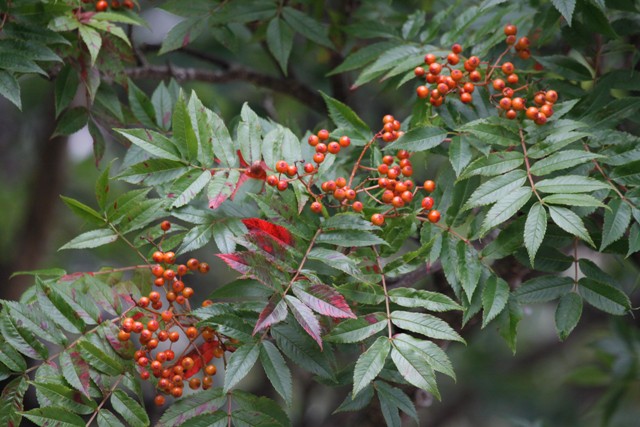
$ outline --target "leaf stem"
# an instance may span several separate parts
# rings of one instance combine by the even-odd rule
[[[381,279],[383,290],[385,297],[385,304],[387,319],[388,332],[388,336],[389,340],[393,340],[393,335],[391,319],[390,306],[390,300],[386,284],[385,276],[383,272],[381,260],[379,253],[376,246],[373,246],[372,248],[376,256],[376,263]]]
[[[381,132],[377,132],[373,137],[363,148],[356,162],[353,167],[347,186],[352,187],[353,180],[357,171],[360,167],[361,162],[366,152],[376,140],[379,136]]]
[[[523,150],[524,160],[525,160],[526,170],[527,176],[531,186],[533,192],[536,196],[540,202],[540,203],[544,205],[544,203],[541,198],[535,187],[535,183],[534,183],[532,175],[530,171],[530,164],[526,147],[525,139],[524,134],[522,127],[519,127],[519,131],[521,146]]]
[[[86,427],[89,427],[98,414],[100,410],[104,405],[106,402],[116,389],[117,387],[124,377],[124,374],[121,374],[116,380],[114,384],[107,393],[94,411],[90,419],[86,422]]]
[[[323,230],[319,227],[318,229],[312,238],[306,251],[295,273],[285,290],[283,291],[282,295],[283,299],[291,288],[296,279],[299,277],[302,270],[311,251],[315,244],[316,239],[317,239]]]

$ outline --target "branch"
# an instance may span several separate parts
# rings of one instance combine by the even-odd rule
[[[199,81],[213,83],[225,83],[233,81],[246,81],[298,99],[302,103],[319,112],[326,113],[324,101],[319,94],[296,80],[288,78],[283,79],[263,74],[242,67],[234,67],[221,71],[213,71],[204,69],[175,67],[171,65],[147,65],[126,69],[125,72],[128,77],[136,79],[161,79],[172,77],[179,81]]]

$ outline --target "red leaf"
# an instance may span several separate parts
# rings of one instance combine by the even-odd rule
[[[250,179],[249,175],[245,174],[241,174],[239,177],[238,181],[237,181],[234,189],[230,196],[231,201],[232,199],[233,201],[235,197],[237,192],[242,185]]]
[[[263,231],[270,235],[279,240],[283,243],[292,246],[293,242],[293,236],[286,228],[258,218],[248,218],[241,220],[250,231],[258,229]]]
[[[194,366],[184,372],[183,377],[187,379],[199,372],[203,366],[207,365],[211,361],[214,356],[214,350],[219,346],[219,342],[216,341],[212,342],[205,342],[198,347],[178,359],[173,366],[181,364],[182,360],[187,357],[193,358]]]
[[[240,150],[237,150],[237,154],[239,158],[241,168],[242,167],[248,167],[249,165],[243,157],[243,156]]]
[[[252,335],[255,335],[257,332],[282,321],[287,317],[287,309],[284,300],[280,299],[276,305],[275,301],[280,298],[277,296],[272,296],[267,305],[260,314],[257,322],[254,328]]]
[[[318,320],[310,309],[298,299],[290,295],[286,295],[286,299],[291,311],[298,322],[309,335],[317,342],[321,349],[323,346],[321,336],[321,329]]]
[[[358,317],[352,311],[348,305],[344,297],[331,287],[323,284],[317,284],[310,286],[297,282],[293,287],[293,293],[305,304],[312,309],[320,314],[336,318],[354,318]]]
[[[231,254],[216,254],[221,259],[231,268],[243,274],[245,274],[251,271],[251,266],[245,261],[243,257],[243,253],[236,252]]]

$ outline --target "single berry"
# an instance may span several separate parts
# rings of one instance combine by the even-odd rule
[[[515,69],[514,65],[510,62],[506,62],[502,64],[501,69],[504,74],[508,75],[512,74],[515,70]]]
[[[208,264],[203,262],[199,264],[198,269],[200,273],[205,274],[209,272],[210,268]]]
[[[315,167],[310,163],[306,163],[304,166],[304,169],[305,173],[311,173],[315,171]]]
[[[359,201],[357,201],[352,204],[352,210],[353,208],[354,212],[358,212],[358,213],[362,211],[363,209],[363,204]]]
[[[480,72],[479,72],[476,70],[469,72],[469,79],[473,82],[479,82],[482,78]]]
[[[315,163],[319,164],[323,162],[325,157],[323,153],[322,153],[319,152],[314,154],[313,159]]]
[[[344,148],[350,146],[351,142],[350,138],[347,136],[342,136],[339,140],[339,145]]]
[[[442,68],[440,64],[435,62],[429,65],[429,72],[432,74],[437,75],[441,73]]]
[[[288,187],[288,182],[284,180],[280,180],[277,185],[277,189],[280,191],[285,191]]]
[[[281,160],[276,163],[276,171],[280,173],[286,173],[288,169],[288,164],[286,161],[282,160]]]
[[[472,102],[473,98],[471,94],[467,92],[465,92],[460,94],[460,100],[461,102],[466,104]]]
[[[458,55],[454,53],[450,53],[447,57],[447,62],[452,65],[456,65],[459,63],[459,59]]]
[[[372,215],[371,220],[372,223],[377,226],[380,226],[384,224],[384,216],[381,214],[377,213]]]
[[[507,110],[511,109],[512,103],[512,102],[511,98],[505,97],[504,97],[499,101],[499,105],[503,110]]]
[[[198,260],[194,258],[192,258],[188,260],[186,264],[189,269],[193,271],[197,270],[200,264]]]
[[[525,104],[524,99],[520,97],[517,97],[512,99],[512,108],[517,111],[520,111],[524,109],[525,108]]]
[[[319,143],[319,139],[317,135],[310,135],[308,138],[308,143],[309,145],[314,147]]]
[[[424,68],[419,66],[414,69],[414,73],[416,77],[420,77],[424,76],[426,72]]]
[[[105,0],[101,0],[96,3],[96,11],[98,12],[102,12],[107,10],[108,8],[108,2]]]
[[[509,109],[506,113],[505,115],[507,119],[513,120],[514,119],[517,117],[517,113],[515,110],[511,109]]]
[[[516,26],[511,24],[507,24],[504,28],[504,34],[507,36],[511,36],[516,34],[517,32],[517,28]]]
[[[297,167],[294,165],[289,165],[287,169],[287,175],[291,177],[295,176],[297,173]]]
[[[276,186],[278,182],[278,180],[277,176],[273,175],[271,175],[267,177],[266,181],[268,185],[272,186]]]
[[[457,43],[453,45],[451,49],[453,53],[458,54],[460,54],[462,51],[463,50],[461,45]]]
[[[157,263],[163,262],[164,258],[164,253],[160,251],[155,251],[152,256],[153,261]]]
[[[169,221],[165,220],[166,221],[162,221],[162,224],[161,222],[160,226],[163,231],[168,231],[171,227],[171,223]]]
[[[322,211],[322,204],[318,202],[313,202],[310,207],[311,211],[315,213],[321,213]]]
[[[539,112],[538,108],[531,106],[533,107],[529,107],[526,111],[526,115],[528,119],[534,120],[536,119],[539,113]]]
[[[545,97],[546,101],[553,104],[553,103],[557,102],[558,98],[558,93],[554,90],[550,90],[545,93]]]
[[[160,395],[156,395],[154,399],[154,402],[156,406],[163,406],[165,403],[165,398],[164,396],[159,394]]]
[[[317,134],[319,139],[322,141],[328,140],[330,135],[328,130],[324,129],[321,129]]]
[[[167,264],[172,264],[175,262],[176,256],[174,252],[167,252],[164,254],[164,258],[163,261]]]
[[[429,95],[429,90],[427,86],[421,85],[416,88],[416,92],[418,97],[422,99],[427,98]]]
[[[423,198],[422,202],[421,203],[422,208],[426,210],[430,210],[433,206],[434,204],[434,200],[430,197],[426,196],[428,197]]]
[[[441,216],[440,212],[436,210],[432,210],[428,213],[427,217],[429,221],[433,223],[437,223],[440,220]]]
[[[494,89],[501,92],[506,86],[506,84],[504,80],[498,78],[493,80],[492,85]]]
[[[426,54],[424,58],[424,62],[429,65],[435,63],[437,59],[437,57],[433,54]]]
[[[339,143],[334,141],[328,144],[328,152],[332,154],[338,154],[341,148],[340,144]]]
[[[436,186],[435,182],[431,180],[428,180],[424,182],[423,186],[424,190],[425,190],[430,193],[434,191]]]
[[[512,84],[512,85],[517,84],[519,80],[519,76],[515,73],[514,73],[507,76],[507,83]]]

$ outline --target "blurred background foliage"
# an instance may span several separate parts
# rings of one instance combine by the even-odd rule
[[[405,1],[306,0],[276,3],[295,7],[327,25],[331,49],[296,34],[285,76],[265,43],[266,22],[258,20],[204,27],[196,40],[163,56],[156,53],[171,29],[185,19],[192,19],[207,2],[200,0],[175,0],[166,2],[141,0],[139,14],[149,26],[129,29],[137,56],[122,57],[124,69],[144,67],[141,58],[153,65],[187,69],[203,69],[223,75],[239,69],[269,78],[261,81],[238,77],[221,83],[185,80],[179,82],[188,93],[193,89],[206,106],[219,113],[227,123],[233,123],[245,101],[258,113],[291,128],[301,137],[308,130],[330,126],[317,90],[323,91],[351,106],[372,127],[384,113],[406,118],[414,106],[414,84],[398,85],[403,75],[354,87],[363,66],[346,72],[328,75],[352,50],[381,41],[388,43],[386,50],[414,41],[447,48],[453,41],[491,54],[490,34],[500,34],[504,23],[513,22],[534,40],[534,55],[562,55],[574,58],[603,74],[619,68],[637,72],[613,88],[621,94],[638,94],[638,48],[640,41],[640,2],[631,0],[551,0],[505,1],[441,0]],[[554,328],[552,305],[527,306],[520,328],[517,353],[514,357],[496,332],[470,323],[463,332],[469,346],[458,346],[450,352],[458,378],[457,382],[441,377],[442,403],[422,395],[415,396],[423,426],[525,427],[598,426],[606,422],[615,427],[636,426],[640,417],[640,337],[637,318],[614,319],[592,310],[585,313],[576,331],[563,343],[559,343]],[[124,158],[127,148],[110,134],[106,134],[105,154],[97,165],[94,157],[92,137],[86,128],[69,136],[50,138],[56,126],[54,110],[54,83],[40,76],[22,76],[22,112],[5,98],[0,98],[0,250],[1,298],[16,300],[32,280],[24,275],[8,279],[14,271],[60,266],[69,271],[91,271],[106,266],[122,266],[136,263],[135,255],[119,243],[90,251],[57,252],[57,248],[86,228],[60,201],[59,194],[85,201],[93,200],[94,182],[109,160]],[[344,397],[300,374],[294,382],[294,402],[292,417],[296,426],[315,427],[334,425],[382,425],[378,413],[330,415]],[[640,259],[606,255],[601,261],[608,272],[621,281],[637,308]],[[216,273],[198,280],[193,288],[212,290],[235,276],[206,248],[196,255],[211,264]],[[412,41],[403,40],[402,29],[409,17],[424,12],[427,29]],[[444,157],[435,155],[416,163],[417,180],[435,176]],[[590,90],[588,83],[577,86],[559,79],[549,84],[569,97]],[[625,131],[638,135],[640,105],[636,103],[628,114]],[[257,392],[272,393],[262,376],[246,379],[244,388]],[[274,89],[274,82],[296,82],[314,97]],[[142,74],[133,81],[149,95],[160,79]],[[557,11],[572,7],[572,26]],[[112,191],[120,194],[128,185],[114,181]],[[121,87],[114,86],[123,102],[127,98]],[[596,52],[602,63],[588,63]],[[126,121],[132,121],[131,112],[125,109]],[[0,12],[10,1],[0,1]],[[594,106],[603,105],[594,97]]]

